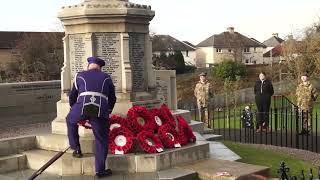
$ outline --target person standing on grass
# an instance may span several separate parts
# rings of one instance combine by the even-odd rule
[[[271,102],[271,97],[273,96],[274,92],[273,86],[271,82],[271,81],[266,78],[266,73],[262,72],[259,75],[259,79],[255,84],[254,89],[255,99],[257,107],[257,132],[263,131],[261,130],[265,128],[268,132],[269,130],[269,113]]]
[[[299,114],[302,116],[303,126],[301,131],[299,134],[301,135],[308,134],[311,129],[312,112],[314,104],[316,100],[318,95],[316,90],[313,86],[308,79],[308,74],[304,72],[301,76],[301,81],[302,81],[298,86],[296,90],[297,104],[299,110]]]
[[[196,85],[196,86],[194,90],[194,94],[197,100],[197,104],[199,112],[200,120],[205,123],[206,127],[208,127],[208,111],[209,101],[212,96],[212,89],[211,85],[207,79],[207,73],[203,72],[199,75],[200,80]]]

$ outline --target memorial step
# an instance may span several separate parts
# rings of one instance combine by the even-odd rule
[[[46,135],[37,136],[36,138],[36,142],[37,148],[45,150],[54,151],[62,151],[69,147],[69,141],[67,136],[66,135],[54,134],[48,134]],[[94,137],[80,137],[79,139],[80,141],[81,149],[83,153],[94,153],[95,151]],[[72,150],[68,150],[68,153],[72,153],[73,152]]]
[[[67,135],[67,130],[66,121],[63,119],[57,119],[52,122],[52,133],[54,134],[58,134]],[[202,133],[204,129],[204,124],[203,122],[195,121],[191,121],[189,124],[193,131],[196,132]],[[84,129],[86,128],[80,126],[78,131],[80,137],[93,137],[93,135],[92,130],[88,129]]]
[[[0,173],[6,173],[8,172],[21,170],[26,168],[26,156],[22,154],[17,154],[13,155],[5,156],[0,157]]]
[[[24,137],[14,138],[1,139],[0,142],[0,157],[3,156],[5,156],[17,154],[21,153],[23,151],[30,150],[36,148],[36,137],[34,136],[28,136]]]
[[[204,126],[204,129],[202,134],[214,134],[215,133],[213,129],[207,128],[209,127]]]
[[[191,120],[191,122],[189,124],[192,130],[195,132],[203,133],[204,129],[204,123],[203,122],[195,121]]]
[[[187,110],[177,109],[179,110],[175,110],[171,111],[172,115],[175,117],[179,116],[180,115],[185,119],[187,123],[191,123],[191,112]]]
[[[174,168],[172,169],[159,171],[151,173],[120,173],[114,172],[112,176],[104,178],[102,179],[105,180],[121,180],[125,179],[128,180],[143,180],[141,179],[148,180],[196,180],[198,176],[196,172],[189,170],[182,169],[178,168]],[[35,171],[36,170],[27,169],[19,171],[18,171],[2,174],[0,175],[0,179],[3,180],[25,180],[32,175]],[[84,176],[86,175],[80,176],[82,175],[76,176],[71,176],[63,177],[58,175],[50,174],[45,172],[38,176],[38,179],[59,180],[63,179],[76,180],[93,180],[97,179],[93,176]]]
[[[240,162],[236,162],[214,159],[209,159],[207,160],[201,161],[194,163],[190,163],[178,166],[180,168],[195,171],[198,173],[200,179],[204,180],[221,179],[254,179],[256,178],[251,178],[257,175],[259,175],[264,177],[268,177],[269,169],[269,167],[260,166],[241,163]],[[219,176],[219,174],[223,173],[223,171],[231,175],[229,176]]]
[[[222,140],[222,135],[214,134],[203,134],[202,136],[208,141],[217,141]]]
[[[161,153],[155,154],[149,154],[141,153],[121,155],[108,155],[108,163],[109,167],[115,171],[134,173],[139,172],[154,172],[167,169],[172,168],[177,165],[182,163],[193,162],[209,158],[209,143],[205,142],[196,142],[196,143],[187,145],[180,148],[172,149],[165,149],[165,151]],[[47,172],[60,175],[91,175],[95,173],[94,166],[94,158],[93,154],[85,154],[83,158],[79,159],[72,157],[72,154],[66,153],[45,171]],[[38,169],[54,156],[58,152],[37,149],[33,150],[24,152],[26,156],[27,162],[27,167],[31,169]]]

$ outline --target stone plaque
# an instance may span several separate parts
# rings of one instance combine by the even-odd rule
[[[85,42],[85,34],[72,34],[74,35],[69,35],[69,47],[70,59],[71,77],[72,82],[74,77],[74,76],[76,73],[84,70],[84,65],[86,62],[86,51]]]
[[[116,88],[116,90],[121,90],[121,78],[122,80],[121,73],[121,44],[120,33],[95,33],[94,32],[93,37],[94,55],[104,60],[106,64],[107,65],[103,67],[102,71],[106,72],[111,75],[114,84]]]
[[[132,89],[135,91],[142,91],[146,90],[146,85],[147,83],[145,78],[146,73],[145,64],[145,34],[139,33],[129,33],[129,57],[132,70]]]
[[[161,80],[161,78],[160,77],[156,77],[156,85],[157,95],[157,99],[160,100],[161,103],[168,104],[168,82]]]

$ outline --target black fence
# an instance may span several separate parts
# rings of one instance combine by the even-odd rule
[[[257,122],[257,115],[259,115],[254,105],[251,103],[251,116],[248,120],[243,117],[246,112],[244,112],[245,106],[219,107],[209,107],[205,113],[208,118],[208,128],[212,129],[216,132],[214,133],[222,135],[224,140],[228,140],[237,142],[259,144],[273,145],[307,150],[318,153],[320,149],[318,133],[319,126],[318,121],[318,114],[316,110],[306,111],[302,111],[285,96],[273,96],[270,111],[267,113],[269,118],[264,124]],[[190,104],[188,105],[184,105],[180,107],[191,111],[192,117],[194,120],[201,121],[200,112],[195,104]],[[259,125],[263,125],[265,128],[260,130]]]

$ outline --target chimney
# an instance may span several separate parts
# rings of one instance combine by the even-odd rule
[[[228,27],[227,29],[229,33],[233,34],[234,32],[234,27]]]
[[[273,33],[272,36],[277,37],[279,37],[279,34],[277,33]]]

